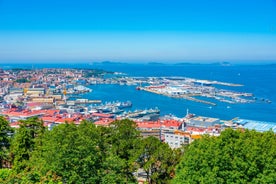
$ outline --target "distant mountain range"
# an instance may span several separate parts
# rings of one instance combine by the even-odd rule
[[[106,61],[101,61],[97,62],[90,62],[89,65],[127,65],[136,64],[153,65],[168,65],[183,66],[188,65],[186,66],[201,65],[206,65],[211,66],[209,65],[218,66],[225,66],[242,65],[269,65],[273,66],[276,65],[276,63],[261,63],[263,62],[258,63],[254,63],[250,62],[246,63],[247,62],[241,63],[233,63],[224,61],[222,62],[204,63],[205,62],[199,63],[201,62],[181,62],[177,63],[167,62],[140,62],[142,63],[136,62],[124,62]]]
[[[103,61],[101,62],[92,62],[88,64],[91,65],[103,65],[101,64],[107,65],[105,64],[112,65],[124,65],[129,64],[131,63],[121,62],[117,62],[107,61]]]

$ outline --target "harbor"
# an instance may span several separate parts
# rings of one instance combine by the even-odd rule
[[[227,90],[212,86],[214,84],[235,87],[239,87],[243,85],[237,84],[221,82],[216,81],[200,80],[181,77],[183,78],[170,78],[151,78],[148,80],[144,80],[145,85],[143,86],[141,85],[136,87],[136,89],[153,93],[158,95],[162,95],[174,98],[180,98],[188,100],[195,102],[202,103],[214,106],[217,104],[206,100],[199,99],[196,97],[202,97],[211,98],[218,101],[231,104],[242,103],[254,103],[255,101],[252,93],[242,92],[237,92],[233,90]],[[142,83],[140,80],[140,84]]]
[[[88,112],[107,113],[119,115],[129,111],[144,110],[159,107],[161,115],[174,114],[179,116],[183,115],[186,107],[199,114],[214,115],[218,117],[225,117],[251,115],[241,108],[237,113],[237,107],[241,105],[249,108],[252,106],[266,106],[266,104],[273,104],[273,102],[269,97],[258,94],[256,95],[249,90],[246,90],[242,84],[221,82],[216,80],[206,80],[180,76],[161,76],[153,77],[137,76],[133,77],[119,72],[115,72],[107,77],[102,76],[84,78],[91,70],[63,69],[44,69],[42,70],[35,70],[39,77],[35,75],[31,76],[31,71],[20,70],[16,73],[8,70],[3,73],[3,85],[6,84],[1,90],[3,94],[2,99],[5,103],[17,105],[33,109],[54,108],[58,108],[72,113],[77,112]],[[134,104],[130,108],[122,109],[115,106],[103,106],[106,104],[116,102],[122,102],[130,101]],[[10,83],[8,79],[10,74],[14,77],[21,78],[26,75],[30,83]],[[52,73],[39,82],[38,78],[45,73]],[[96,109],[89,106],[101,106]],[[260,115],[258,119],[262,120]]]

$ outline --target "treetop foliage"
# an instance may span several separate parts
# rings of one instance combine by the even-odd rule
[[[177,168],[176,176],[172,183],[214,183],[212,184],[221,183],[276,183],[276,135],[271,131],[262,133],[254,131],[244,130],[246,131],[236,131],[231,129],[227,129],[218,137],[214,137],[206,136],[201,139],[194,141],[185,151],[180,163]]]
[[[0,137],[1,145],[0,154],[1,158],[0,183],[92,183],[98,184],[137,183],[137,177],[143,176],[149,184],[184,183],[213,183],[276,183],[276,136],[272,131],[263,133],[247,130],[243,131],[228,129],[222,132],[219,137],[204,136],[185,147],[173,150],[165,143],[154,137],[142,138],[134,122],[128,119],[115,121],[110,127],[96,127],[92,122],[84,121],[79,125],[68,123],[56,126],[50,131],[44,128],[42,121],[36,117],[21,121],[20,126],[14,133],[6,119],[0,116]],[[11,169],[2,168],[8,166],[4,163],[10,163]]]
[[[172,169],[179,162],[174,162],[173,151],[166,144],[162,143],[157,139],[153,139],[151,152],[145,152],[145,146],[148,139],[142,139],[139,132],[136,128],[136,124],[132,121],[128,120],[115,121],[110,127],[97,127],[91,122],[85,121],[78,125],[66,123],[56,126],[50,131],[46,130],[43,126],[43,122],[37,118],[32,118],[21,121],[20,127],[16,132],[12,140],[9,152],[12,165],[12,170],[3,169],[0,173],[0,182],[9,183],[91,183],[104,183],[108,184],[117,183],[136,183],[136,179],[133,173],[140,168],[148,169],[144,165],[153,165],[151,168],[151,174],[148,178],[148,183],[166,183],[171,177]],[[153,157],[149,160],[145,159],[141,160],[146,155]]]

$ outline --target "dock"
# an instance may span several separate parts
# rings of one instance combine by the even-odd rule
[[[181,98],[187,99],[188,100],[197,102],[206,104],[214,106],[216,106],[216,104],[212,102],[207,101],[194,98],[190,96],[185,95],[181,95]]]
[[[226,86],[235,87],[240,87],[245,85],[241,84],[229,83],[216,81],[211,81],[212,84],[222,85]]]
[[[73,100],[67,101],[67,104],[70,105],[85,104],[100,104],[103,102],[100,100],[95,100],[81,99],[75,99],[77,100]]]
[[[81,101],[77,101],[76,99],[75,103],[78,104],[99,104],[103,102],[100,100],[95,100]]]
[[[156,90],[152,90],[148,88],[140,87],[140,90],[142,90],[153,93],[160,95],[162,95],[174,98],[181,98],[192,101],[206,104],[214,106],[216,106],[216,104],[215,103],[203,100],[197,99],[191,96],[202,96],[200,95],[176,95],[178,96],[174,95],[171,95],[157,91]]]

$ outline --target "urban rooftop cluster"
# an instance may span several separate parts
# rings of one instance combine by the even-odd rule
[[[240,85],[213,81],[199,80],[187,78],[169,77],[128,77],[116,73],[99,70],[85,69],[55,69],[20,69],[0,70],[0,115],[4,116],[10,123],[11,127],[18,128],[20,124],[20,120],[25,120],[32,117],[38,117],[44,122],[44,126],[50,130],[55,126],[66,123],[80,124],[84,120],[90,121],[97,126],[109,126],[113,121],[127,118],[135,122],[143,137],[154,136],[167,143],[172,148],[179,148],[184,144],[188,144],[206,134],[217,136],[226,128],[241,129],[247,128],[259,131],[264,131],[271,130],[276,132],[276,124],[269,122],[262,122],[235,118],[231,120],[221,120],[217,118],[198,116],[187,112],[186,116],[181,118],[171,115],[167,115],[160,117],[160,110],[156,109],[127,111],[132,105],[131,101],[123,102],[116,102],[102,103],[101,99],[77,99],[72,97],[76,96],[81,93],[91,93],[93,90],[84,86],[88,84],[123,84],[136,86],[136,90],[141,90],[177,98],[184,98],[198,102],[205,103],[213,103],[206,101],[199,101],[193,96],[203,96],[231,103],[250,103],[254,101],[253,94],[222,90],[213,87],[212,84],[234,86]],[[115,75],[113,77],[105,78],[106,73]]]

